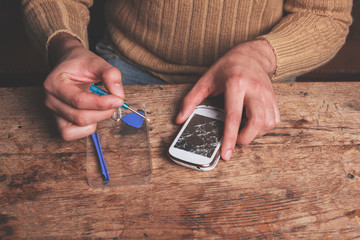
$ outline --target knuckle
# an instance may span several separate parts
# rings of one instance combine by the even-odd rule
[[[233,72],[228,76],[227,87],[234,88],[234,87],[238,89],[244,89],[246,86],[246,82],[248,82],[243,80],[245,79],[244,76],[240,73],[235,73]]]
[[[78,112],[74,117],[73,120],[74,124],[76,124],[78,126],[86,126],[88,124],[87,119],[88,119],[86,114],[82,112]]]
[[[121,80],[121,72],[116,68],[111,65],[108,66],[108,67],[103,73],[104,78],[108,81],[116,81],[120,78]]]
[[[266,130],[270,130],[275,128],[276,124],[275,119],[267,119],[264,123],[264,127]]]
[[[84,99],[81,94],[78,94],[76,95],[72,98],[71,103],[74,107],[79,108],[81,108],[84,102]]]
[[[122,73],[116,68],[111,66],[112,67],[109,67],[106,71],[107,74],[111,75],[115,75],[116,76]]]
[[[262,84],[257,81],[250,81],[249,83],[249,87],[252,91],[256,92],[260,92],[261,90]]]

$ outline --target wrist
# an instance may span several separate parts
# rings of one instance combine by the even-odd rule
[[[251,42],[250,46],[255,53],[257,59],[260,63],[260,64],[268,75],[270,77],[271,77],[275,74],[277,67],[277,63],[276,56],[272,48],[269,43],[265,40],[255,40]]]
[[[56,65],[60,62],[74,49],[79,47],[84,48],[82,44],[77,38],[70,34],[65,32],[64,32],[56,34],[51,40],[50,39],[48,50],[48,60],[50,64],[52,67]]]

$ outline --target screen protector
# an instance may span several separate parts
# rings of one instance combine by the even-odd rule
[[[87,137],[87,159],[86,168],[88,184],[92,187],[97,188],[103,188],[145,184],[150,181],[152,173],[152,167],[149,137],[148,122],[145,120],[140,123],[138,119],[134,118],[131,112],[127,110],[122,110],[122,120],[116,121],[109,119],[98,123],[97,130],[102,150],[104,160],[106,164],[110,179],[108,183],[104,181],[101,166],[94,142],[91,136]],[[128,104],[146,116],[145,104],[134,102]]]

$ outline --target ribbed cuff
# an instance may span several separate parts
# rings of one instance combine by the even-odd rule
[[[75,37],[88,49],[87,27],[89,20],[89,8],[92,4],[92,0],[81,2],[65,0],[61,1],[49,0],[39,0],[37,1],[31,1],[23,3],[24,20],[26,28],[30,37],[46,56],[46,60],[48,60],[48,49],[51,39],[59,33],[65,32]]]
[[[57,35],[61,33],[67,33],[78,39],[82,44],[84,47],[88,48],[88,42],[83,40],[83,39],[78,36],[70,31],[66,29],[61,29],[56,31],[48,37],[45,48],[45,55],[47,64],[49,64],[49,60],[48,56],[49,50],[49,46],[52,39]]]
[[[334,19],[329,16],[324,16],[308,13],[296,14],[286,17],[269,33],[258,38],[267,41],[273,49],[276,56],[277,64],[277,68],[272,80],[275,81],[284,81],[292,77],[295,77],[310,71],[326,63],[333,58],[345,42],[348,31],[348,24]]]

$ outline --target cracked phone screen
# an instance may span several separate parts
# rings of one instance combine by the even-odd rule
[[[179,138],[174,147],[180,149],[210,158],[214,152],[221,139],[223,133],[224,125],[223,121],[218,120],[207,117],[201,115],[195,114]]]

